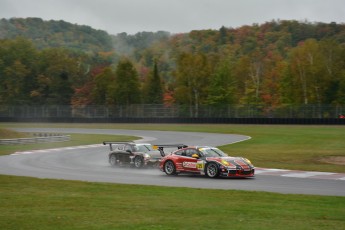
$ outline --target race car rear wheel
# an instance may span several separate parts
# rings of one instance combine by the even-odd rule
[[[143,165],[143,161],[142,157],[138,156],[137,155],[134,159],[134,166],[137,168],[141,168]]]
[[[117,158],[115,154],[111,154],[113,155],[110,155],[109,160],[110,165],[112,166],[116,166],[117,164]]]
[[[176,172],[176,168],[173,162],[169,160],[165,162],[164,166],[164,170],[167,175],[174,175],[178,174]]]
[[[208,177],[213,178],[218,177],[219,173],[219,169],[217,164],[213,162],[212,162],[206,165],[206,167],[205,172]]]

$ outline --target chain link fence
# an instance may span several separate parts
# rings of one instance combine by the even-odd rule
[[[196,106],[177,105],[171,106],[148,104],[134,104],[132,105],[125,105],[103,106],[99,105],[77,106],[52,105],[46,106],[0,106],[0,118],[107,118],[158,118],[300,118],[304,119],[317,118],[327,119],[328,118],[338,118],[340,114],[345,114],[345,106],[321,105],[285,105],[278,107],[268,107],[252,105],[235,105],[213,106],[206,106],[202,105]]]

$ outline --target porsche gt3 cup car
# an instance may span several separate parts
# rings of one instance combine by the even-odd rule
[[[183,147],[163,157],[160,161],[159,168],[168,175],[176,175],[182,173],[189,173],[196,174],[205,175],[211,178],[214,178],[219,176],[224,177],[250,177],[254,176],[255,168],[249,160],[245,158],[241,157],[233,157],[229,156],[223,152],[219,149],[214,147],[204,146],[191,146],[187,147]]]
[[[118,142],[104,141],[103,144],[106,145],[108,144],[110,148],[110,152],[108,155],[110,165],[114,166],[127,165],[133,166],[136,168],[141,168],[145,166],[157,166],[159,163],[159,161],[162,157],[158,150],[154,150],[151,144],[145,143],[123,142]]]

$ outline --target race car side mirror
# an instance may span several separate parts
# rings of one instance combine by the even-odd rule
[[[131,150],[127,150],[125,151],[131,154],[133,152]]]
[[[197,154],[193,154],[192,157],[195,158],[199,158],[199,155]]]

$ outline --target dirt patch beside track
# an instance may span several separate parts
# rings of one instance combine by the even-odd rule
[[[325,157],[320,159],[321,162],[323,162],[331,164],[341,165],[345,165],[345,156],[332,156],[330,157]]]

